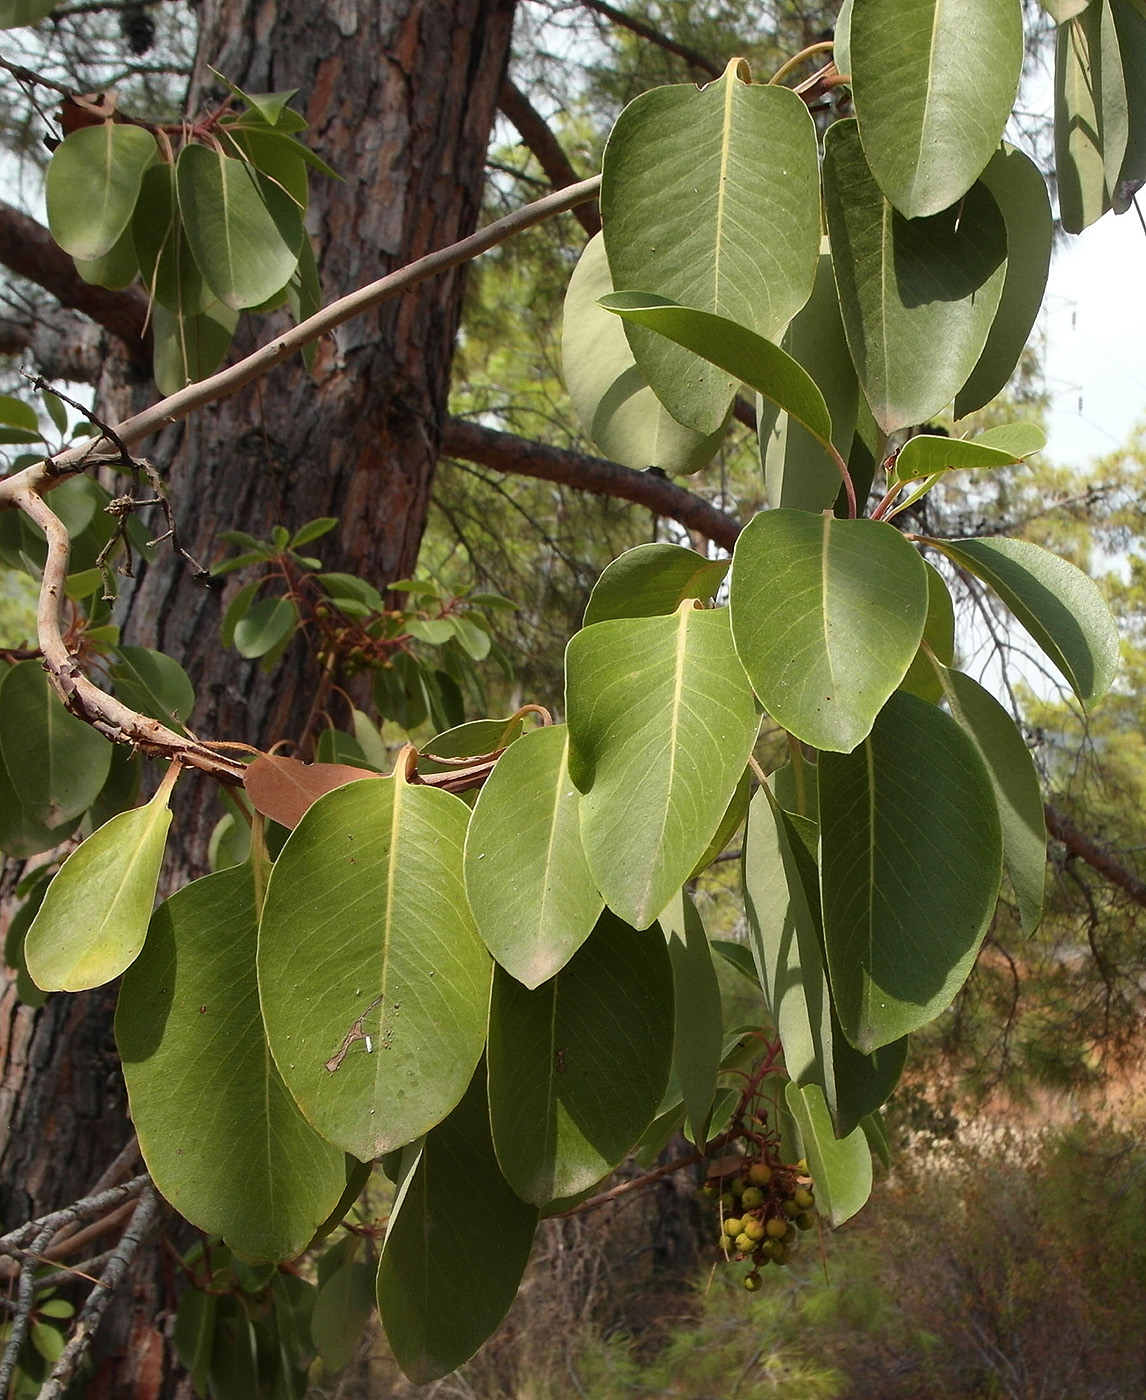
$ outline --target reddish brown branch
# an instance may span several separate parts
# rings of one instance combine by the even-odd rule
[[[580,177],[575,172],[565,152],[545,121],[532,105],[524,93],[507,78],[503,80],[499,95],[499,108],[517,130],[527,148],[534,155],[554,188],[563,188],[577,182]],[[601,222],[596,200],[577,206],[571,211],[591,237],[601,229]]]
[[[637,471],[600,458],[531,441],[453,417],[444,424],[442,454],[508,473],[557,482],[585,491],[631,501],[694,530],[730,552],[741,529],[739,522],[697,495],[654,473]]]
[[[624,28],[682,59],[695,70],[716,78],[721,77],[722,69],[703,54],[670,38],[644,21],[616,9],[602,0],[581,0],[585,6],[617,25]]]
[[[1069,817],[1048,803],[1044,809],[1049,834],[1064,845],[1069,853],[1087,863],[1111,883],[1120,888],[1137,904],[1146,908],[1146,883],[1078,828]]]
[[[135,291],[116,292],[86,283],[77,273],[72,259],[59,248],[46,228],[7,203],[0,201],[0,264],[45,289],[64,306],[81,312],[123,341],[133,359],[146,362],[150,353],[145,341],[146,300]]]

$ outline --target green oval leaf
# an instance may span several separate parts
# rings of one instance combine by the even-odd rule
[[[989,773],[971,740],[951,717],[917,697],[898,692],[888,700],[868,738],[851,754],[821,753],[818,778],[821,819],[821,878],[825,945],[833,1000],[846,1038],[860,1051],[868,1054],[934,1019],[949,1005],[969,972],[997,900],[1002,864],[1002,835]]]
[[[804,103],[787,88],[746,83],[747,66],[733,59],[722,78],[700,90],[691,85],[660,87],[641,95],[622,112],[609,139],[603,159],[601,205],[613,286],[646,291],[734,320],[765,337],[776,335],[811,295],[820,235],[815,128]],[[721,426],[735,391],[735,380],[698,365],[695,359],[631,326],[627,334],[640,370],[673,417],[704,434]]]
[[[685,599],[697,599],[706,602],[714,598],[729,568],[730,560],[709,560],[691,550],[665,542],[652,542],[626,551],[606,567],[594,586],[585,610],[584,625],[617,618],[665,615],[675,612]]]
[[[311,1336],[326,1369],[331,1372],[340,1371],[351,1361],[374,1308],[375,1298],[375,1273],[367,1263],[352,1261],[338,1268],[320,1284],[310,1323]]]
[[[998,447],[975,440],[918,434],[909,439],[896,456],[892,474],[892,482],[903,482],[953,470],[973,468],[988,468],[1016,464],[1022,457]]]
[[[38,660],[19,662],[3,675],[0,690],[0,746],[10,782],[25,812],[36,822],[47,828],[58,828],[87,810],[101,791],[110,770],[112,746],[89,725],[69,714],[56,694]]]
[[[518,1195],[537,1206],[575,1194],[595,1184],[622,1160],[654,1118],[667,1085],[673,1054],[673,971],[660,928],[637,932],[606,911],[589,939],[556,977],[531,992],[501,969],[495,973],[488,1048],[489,1099],[493,1138],[501,1170]]]
[[[1098,219],[1112,204],[1129,136],[1127,100],[1118,36],[1108,0],[1096,0],[1083,12],[1060,26],[1056,34],[1055,79],[1055,157],[1061,225],[1069,232],[1078,233]]]
[[[265,655],[284,642],[293,632],[300,618],[297,609],[292,601],[284,597],[262,599],[252,604],[234,626],[232,642],[241,655],[248,659],[256,659]]]
[[[942,698],[943,691],[933,665],[924,648],[924,642],[943,665],[951,665],[954,657],[955,623],[954,609],[949,589],[939,572],[925,559],[928,584],[928,611],[920,647],[899,688],[937,705]]]
[[[476,801],[465,842],[466,890],[480,935],[499,964],[528,988],[535,988],[556,974],[569,960],[593,930],[604,903],[589,872],[580,836],[579,797],[567,769],[568,734],[564,725],[542,727],[520,738],[502,755]]]
[[[132,284],[139,272],[139,267],[130,223],[110,250],[101,257],[89,260],[74,259],[77,272],[86,283],[102,286],[111,290],[123,290]],[[60,429],[61,433],[66,427],[66,412],[63,425]]]
[[[73,132],[56,148],[44,179],[49,226],[57,244],[77,259],[92,260],[110,253],[127,227],[140,192],[144,171],[158,158],[156,139],[142,127],[105,121]]]
[[[161,393],[169,395],[215,372],[221,364],[230,345],[238,317],[236,313],[214,300],[203,314],[182,317],[157,304],[152,306],[152,329],[154,344],[153,371],[156,384]]]
[[[944,554],[990,585],[1063,675],[1082,704],[1089,708],[1103,697],[1112,683],[1118,669],[1119,643],[1117,627],[1099,588],[1089,577],[1070,563],[1027,541],[997,538],[933,542]]]
[[[121,646],[117,649],[119,661],[109,669],[117,696],[126,704],[167,724],[181,725],[187,721],[194,706],[195,692],[183,668],[171,657],[148,648]]]
[[[283,287],[297,268],[303,229],[299,210],[290,197],[244,162],[198,145],[187,145],[180,153],[175,171],[179,211],[190,247],[205,282],[225,305],[236,310],[261,304]]]
[[[723,1052],[724,1033],[720,984],[704,924],[691,896],[683,886],[659,917],[671,960],[674,1025],[672,1048],[672,1074],[679,1086],[686,1113],[686,1136],[701,1146],[706,1140]]]
[[[106,984],[130,966],[142,949],[150,920],[171,817],[167,802],[170,784],[164,783],[148,804],[113,817],[71,853],[51,883],[25,941],[28,972],[43,991],[79,991]]]
[[[863,519],[851,521],[799,511],[771,511],[756,515],[737,540],[730,594],[732,629],[738,655],[762,704],[778,723],[815,748],[849,752],[868,734],[879,710],[903,678],[919,646],[928,608],[926,573],[920,556],[892,525]]]
[[[637,470],[655,466],[670,473],[690,473],[705,467],[715,454],[724,436],[724,422],[706,437],[676,421],[658,399],[637,366],[622,324],[598,305],[598,299],[614,291],[602,237],[599,233],[588,242],[573,272],[564,303],[562,350],[565,383],[582,429],[605,456]]]
[[[648,927],[686,878],[707,848],[741,776],[758,729],[758,718],[747,681],[732,645],[727,609],[706,610],[687,600],[674,616],[606,621],[580,631],[569,642],[566,659],[566,710],[570,736],[569,771],[583,795],[580,808],[582,838],[591,873],[610,908],[633,927]]]
[[[798,1086],[790,1083],[785,1088],[785,1101],[796,1122],[814,1185],[818,1210],[825,1214],[834,1228],[854,1216],[866,1203],[871,1193],[872,1179],[871,1156],[865,1133],[858,1127],[841,1140],[836,1137],[822,1091],[817,1085]]]
[[[153,915],[145,947],[123,980],[116,1017],[116,1035],[140,1148],[156,1186],[181,1214],[206,1233],[215,1233],[250,1261],[275,1261],[294,1258],[304,1250],[341,1195],[345,1184],[344,1154],[320,1138],[302,1117],[269,1056],[259,1010],[255,963],[258,914],[252,868],[245,864],[193,882],[166,901]]]
[[[1053,237],[1053,218],[1044,175],[1025,154],[1004,142],[982,173],[981,181],[994,197],[1007,227],[1007,268],[998,309],[980,358],[954,401],[957,419],[984,406],[1004,389],[1016,367],[1029,338],[1043,300],[1049,269]]]
[[[849,43],[853,97],[861,138],[873,173],[887,199],[907,218],[934,215],[956,203],[971,187],[993,155],[1009,119],[1018,89],[1024,54],[1021,0],[865,0],[853,10]]]
[[[51,13],[60,0],[0,0],[0,29],[10,29],[34,25]]]
[[[217,298],[203,280],[187,241],[177,207],[174,167],[164,162],[146,171],[132,219],[130,231],[143,283],[149,296],[177,317],[188,318],[205,313]]]
[[[498,1168],[490,1135],[484,1074],[479,1070],[460,1104],[426,1139],[415,1166],[408,1172],[392,1211],[379,1266],[377,1288],[379,1310],[390,1347],[403,1372],[417,1385],[427,1384],[450,1373],[470,1357],[496,1329],[516,1295],[529,1255],[539,1213],[516,1196]]]
[[[1046,827],[1040,780],[1030,750],[1010,715],[984,688],[964,673],[940,667],[939,674],[951,714],[969,734],[984,761],[993,784],[1001,822],[1004,865],[1011,880],[1024,931],[1033,935],[1041,921],[1046,867]]]
[[[849,348],[871,410],[884,433],[926,422],[950,403],[979,361],[998,309],[1007,268],[1007,229],[995,200],[982,181],[973,185],[959,205],[926,219],[905,219],[883,196],[867,164],[855,121],[837,121],[826,134],[823,169],[825,210],[834,256],[834,268]]]
[[[324,1137],[364,1161],[408,1143],[446,1116],[464,1091],[484,1045],[491,963],[474,927],[462,880],[462,849],[470,809],[456,796],[391,777],[349,784],[319,799],[306,812],[275,862],[259,932],[259,986],[268,1039],[279,1071],[309,1120]]]

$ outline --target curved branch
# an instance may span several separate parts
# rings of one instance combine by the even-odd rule
[[[81,312],[123,341],[132,359],[144,363],[149,362],[150,352],[145,332],[147,301],[135,291],[117,292],[86,283],[77,273],[72,259],[56,244],[47,228],[7,203],[0,201],[0,262],[11,271],[42,287],[64,306]]]
[[[718,79],[724,70],[703,54],[670,38],[643,21],[616,9],[602,0],[581,0],[584,5],[620,27],[624,28],[681,58],[694,69]]]
[[[449,418],[443,428],[442,454],[492,468],[503,473],[528,476],[565,484],[580,490],[631,501],[694,530],[730,552],[741,529],[739,522],[692,492],[655,473],[637,471],[598,457],[534,442],[461,419]]]
[[[535,157],[555,189],[565,188],[577,182],[578,178],[565,152],[545,121],[532,105],[526,95],[506,77],[500,89],[498,103],[500,110],[517,130],[527,148]],[[576,206],[572,211],[590,237],[601,230],[601,221],[596,200]]]

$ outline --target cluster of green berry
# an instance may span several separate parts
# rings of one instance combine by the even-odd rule
[[[761,1159],[724,1159],[711,1165],[709,1180],[701,1190],[707,1198],[719,1201],[721,1227],[719,1241],[723,1257],[751,1261],[752,1268],[743,1281],[749,1292],[761,1287],[760,1269],[770,1262],[781,1266],[789,1263],[801,1232],[813,1228],[815,1199],[805,1161],[792,1168]]]

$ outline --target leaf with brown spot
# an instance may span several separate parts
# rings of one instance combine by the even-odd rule
[[[292,830],[313,802],[327,793],[354,781],[382,776],[365,770],[342,764],[317,763],[308,765],[297,759],[274,755],[259,755],[247,769],[244,776],[245,787],[256,811]]]

